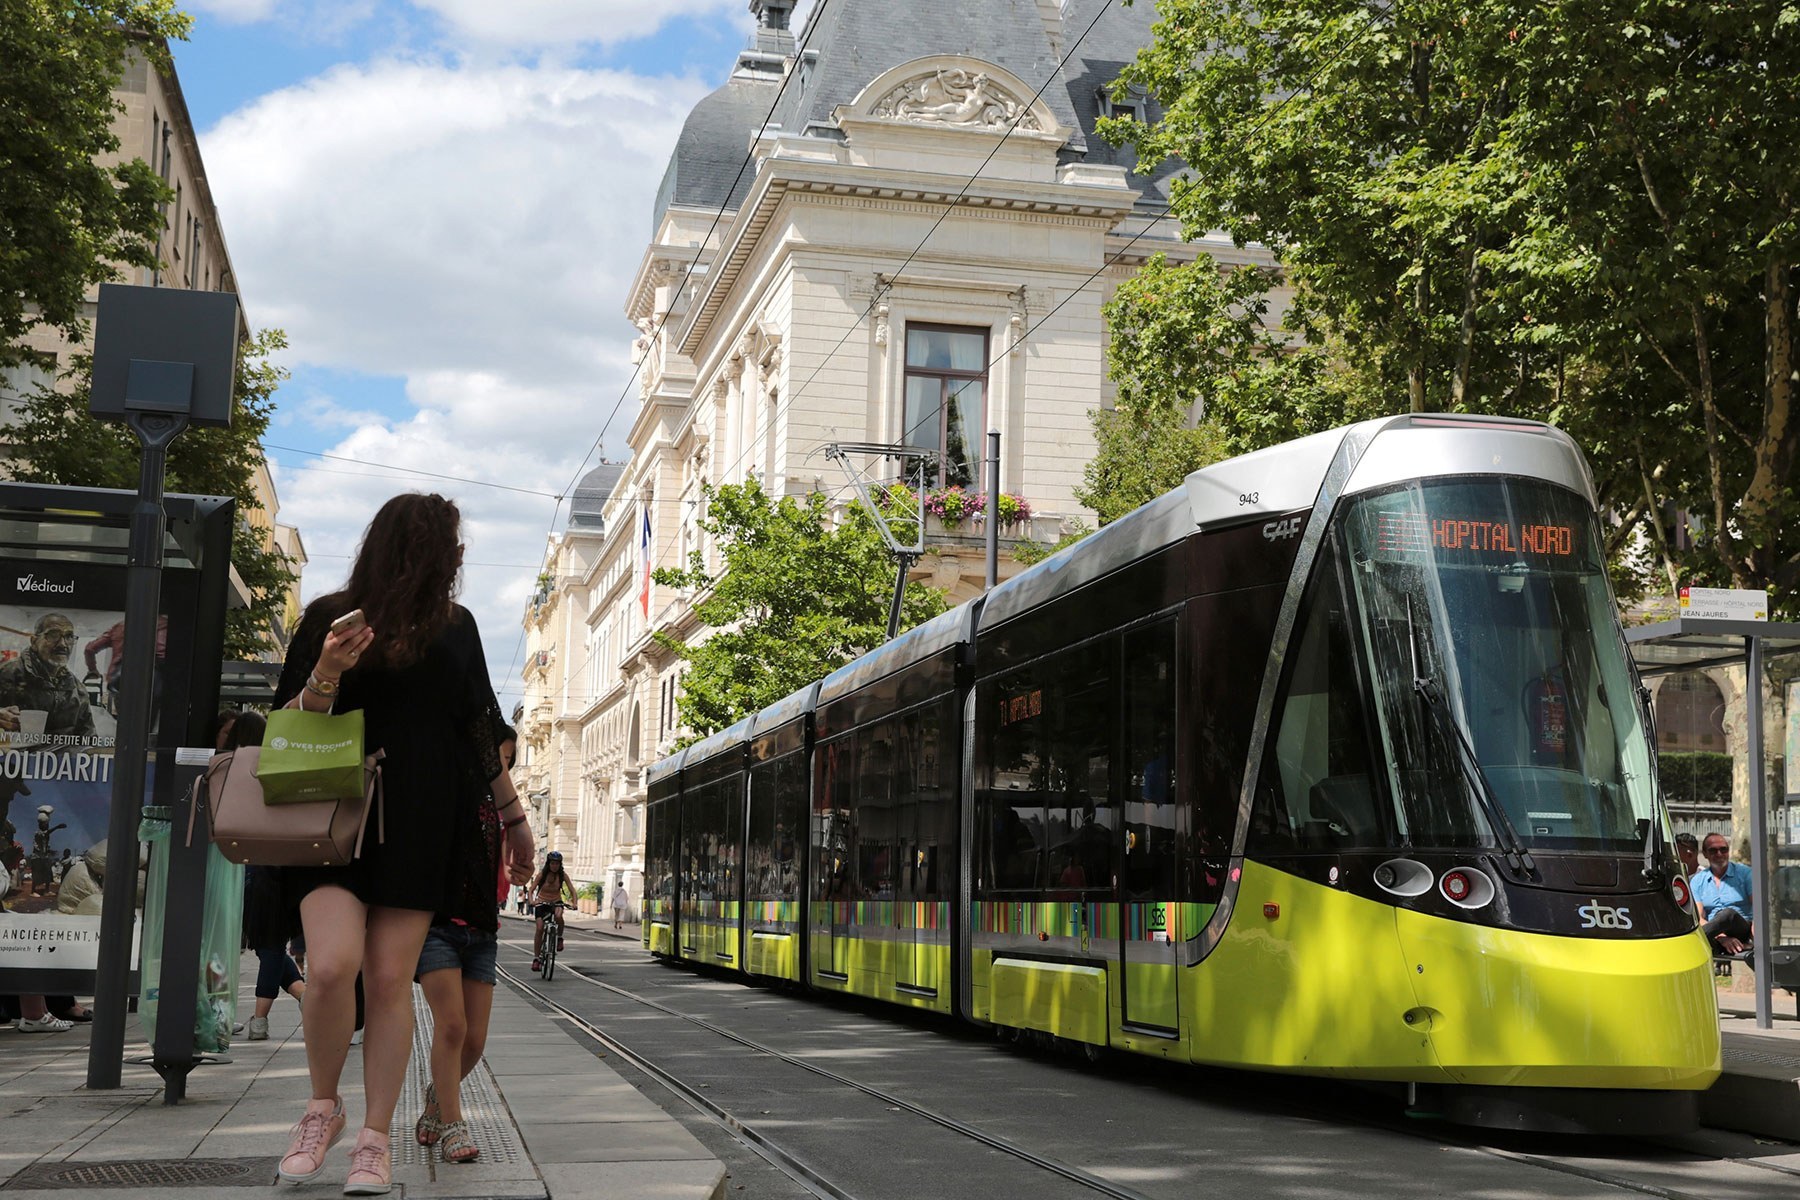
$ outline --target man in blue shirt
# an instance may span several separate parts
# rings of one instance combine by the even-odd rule
[[[1698,907],[1706,935],[1728,954],[1741,954],[1752,935],[1752,875],[1747,865],[1729,861],[1729,843],[1725,835],[1716,832],[1707,834],[1700,849],[1708,867],[1695,873],[1690,881],[1690,889]]]

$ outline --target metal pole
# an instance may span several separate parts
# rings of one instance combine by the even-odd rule
[[[905,553],[896,554],[898,567],[895,588],[891,601],[887,632],[887,639],[891,640],[898,635],[902,614],[904,593],[910,568],[914,560],[912,555]]]
[[[1770,966],[1770,874],[1767,869],[1768,837],[1764,753],[1762,687],[1763,679],[1763,645],[1759,635],[1746,636],[1747,750],[1749,760],[1748,793],[1750,808],[1750,843],[1752,886],[1753,968],[1755,976],[1755,1019],[1757,1028],[1768,1029],[1772,1026]]]
[[[155,642],[166,519],[162,503],[167,448],[187,426],[187,415],[132,412],[127,419],[142,444],[138,501],[133,511],[128,550],[125,644],[108,837],[110,868],[105,876],[96,987],[96,1005],[88,1059],[87,1088],[112,1089],[120,1085],[137,875],[138,827],[144,797],[155,662]],[[168,1019],[191,1020],[190,1015],[169,1013]]]
[[[999,507],[1000,487],[999,483],[1000,445],[1000,431],[991,428],[988,433],[987,483],[987,520],[985,534],[986,565],[985,590],[992,590],[998,583],[998,528],[1000,517]]]

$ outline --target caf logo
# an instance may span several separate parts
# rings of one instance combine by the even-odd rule
[[[288,740],[284,737],[277,736],[271,740],[270,747],[275,750],[285,750],[288,746]]]

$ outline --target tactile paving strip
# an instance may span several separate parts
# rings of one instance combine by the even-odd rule
[[[415,1034],[413,1050],[404,1087],[389,1130],[394,1166],[436,1164],[436,1148],[418,1145],[413,1130],[422,1110],[425,1087],[429,1080],[429,1061],[433,1027],[430,1011],[422,989],[414,985]],[[480,1152],[477,1162],[487,1164],[513,1164],[528,1161],[508,1111],[500,1100],[486,1062],[481,1062],[463,1082],[461,1094],[462,1112]]]

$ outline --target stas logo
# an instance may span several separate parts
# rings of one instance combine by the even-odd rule
[[[1596,900],[1590,900],[1590,904],[1577,908],[1577,913],[1581,920],[1580,927],[1584,929],[1606,929],[1629,930],[1634,927],[1627,908],[1621,907],[1616,908],[1601,904]]]
[[[16,588],[21,593],[43,593],[61,595],[73,595],[75,588],[74,580],[60,582],[30,574],[16,577]]]
[[[1264,525],[1262,533],[1266,540],[1273,541],[1289,539],[1299,535],[1302,520],[1299,516],[1271,522]]]

